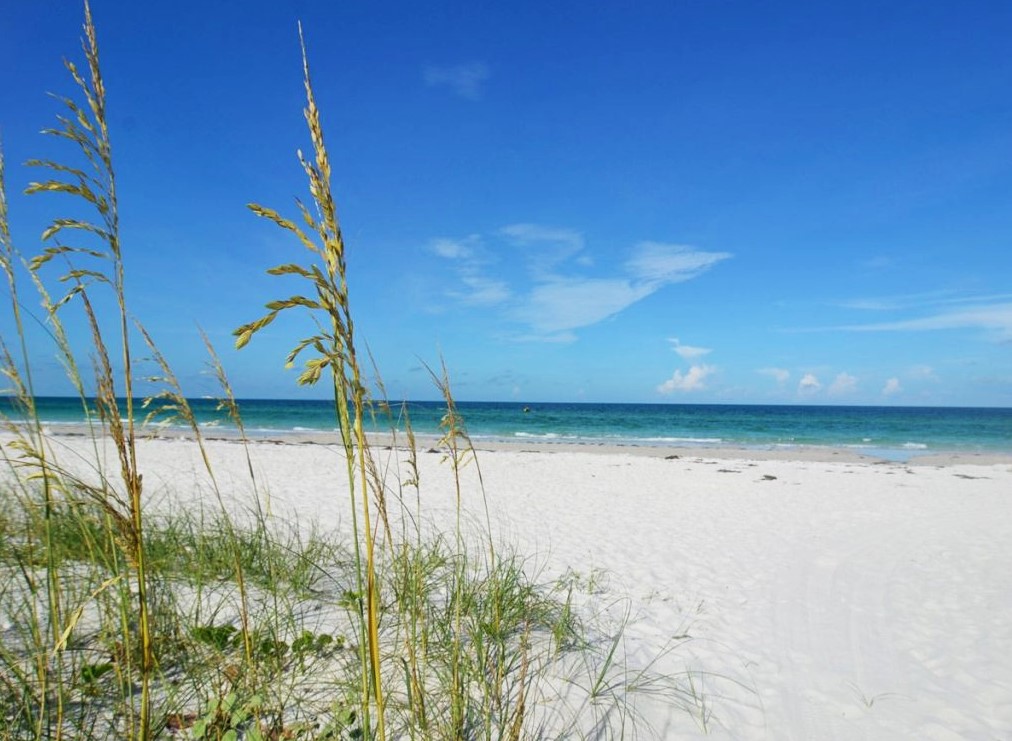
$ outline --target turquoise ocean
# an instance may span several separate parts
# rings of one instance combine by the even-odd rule
[[[474,441],[551,442],[652,446],[726,447],[771,449],[804,446],[847,448],[888,459],[903,459],[926,453],[968,452],[1012,454],[1012,408],[897,407],[847,406],[571,403],[458,402],[458,408]],[[247,432],[254,437],[296,432],[319,432],[335,430],[334,403],[320,400],[250,400],[239,401]],[[71,398],[39,397],[36,404],[42,421],[52,424],[74,424],[86,421],[80,400]],[[445,407],[438,402],[407,402],[407,407],[415,434],[437,435]],[[196,399],[191,402],[200,423],[208,429],[232,427],[213,399]],[[393,421],[403,430],[400,405],[392,405]],[[377,419],[375,431],[390,429],[385,419]],[[11,404],[0,400],[0,409],[13,416]]]

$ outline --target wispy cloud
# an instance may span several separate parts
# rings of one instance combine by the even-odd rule
[[[686,360],[690,360],[707,355],[713,350],[709,348],[698,347],[682,344],[678,338],[669,338],[669,342],[673,344],[673,350],[681,357]]]
[[[832,304],[837,307],[865,312],[875,312],[886,315],[890,314],[895,318],[802,328],[796,327],[786,331],[794,332],[920,332],[954,330],[979,330],[985,339],[1000,342],[1012,342],[1012,293],[1002,293],[969,295],[950,290],[936,291],[880,297],[853,299]]]
[[[860,297],[837,302],[839,307],[869,311],[925,310],[940,307],[979,304],[984,305],[1009,301],[1012,295],[1008,293],[985,295],[976,294],[967,295],[951,289],[941,289],[932,291],[884,296]]]
[[[789,379],[791,374],[789,370],[775,367],[757,369],[757,373],[768,376],[776,380],[779,385],[784,385]]]
[[[1012,302],[986,305],[977,305],[937,312],[930,315],[916,318],[872,323],[846,325],[839,328],[847,331],[864,332],[909,331],[932,331],[956,329],[980,329],[990,332],[1001,341],[1012,340]]]
[[[506,240],[511,246],[525,249],[524,257],[533,276],[547,279],[552,277],[554,272],[559,265],[574,257],[584,249],[584,236],[577,230],[526,223],[519,223],[506,226],[499,230],[498,234]]]
[[[891,257],[883,255],[879,255],[862,261],[858,264],[862,267],[868,270],[878,271],[893,267],[896,261]]]
[[[454,263],[459,285],[445,294],[470,306],[498,306],[502,317],[527,329],[513,334],[515,340],[572,341],[574,331],[608,319],[666,286],[695,278],[717,263],[730,257],[730,253],[705,251],[689,246],[644,241],[634,246],[625,262],[610,276],[589,276],[583,235],[576,230],[526,223],[518,223],[504,227],[493,234],[487,246],[484,238],[473,235],[463,240],[438,239],[430,242],[430,251]],[[686,358],[705,354],[706,348],[685,347]]]
[[[633,255],[626,263],[627,270],[636,279],[645,283],[661,285],[686,281],[696,277],[717,263],[730,257],[730,253],[720,252],[706,252],[687,245],[671,244],[648,241],[644,241],[637,245]]]
[[[423,71],[423,78],[427,86],[447,88],[460,97],[470,100],[478,100],[482,96],[484,84],[490,75],[487,65],[482,62],[471,62],[464,64],[449,66],[426,66]]]
[[[840,307],[867,311],[891,311],[920,309],[942,305],[963,300],[956,291],[948,289],[882,296],[868,296],[846,299],[837,303]]]
[[[828,393],[833,396],[841,396],[850,394],[856,391],[858,379],[856,377],[845,372],[841,372],[836,377],[828,389]]]
[[[910,378],[916,380],[935,381],[936,383],[939,379],[933,368],[927,365],[916,365],[910,367],[905,374]]]
[[[540,332],[550,334],[562,331],[569,331],[592,325],[617,314],[667,285],[684,281],[697,276],[716,263],[731,256],[726,253],[710,253],[679,245],[666,245],[651,242],[637,244],[625,266],[625,276],[606,278],[539,276],[542,281],[534,287],[514,313],[515,318]]]
[[[472,235],[464,239],[456,240],[452,239],[440,238],[431,241],[429,245],[430,250],[441,257],[454,260],[463,259],[470,259],[474,257],[476,248],[480,247],[480,237],[477,235]]]
[[[616,314],[649,295],[656,290],[644,285],[635,285],[626,279],[600,279],[574,278],[570,279],[557,279],[534,287],[513,312],[513,317],[537,331],[548,335],[593,325]]]
[[[484,266],[490,261],[479,235],[471,235],[463,239],[453,239],[441,238],[432,240],[428,248],[435,254],[454,263],[454,269],[456,284],[446,291],[446,296],[468,306],[494,306],[502,304],[510,298],[511,292],[507,282],[485,275]]]
[[[576,333],[569,331],[562,331],[548,334],[542,333],[514,334],[509,337],[511,341],[520,343],[531,342],[557,344],[566,344],[574,342],[578,339]]]
[[[502,281],[491,279],[476,273],[471,273],[465,269],[459,276],[461,285],[466,290],[450,290],[446,295],[460,300],[464,304],[471,306],[495,306],[501,304],[510,298],[511,293],[507,284]]]
[[[657,387],[657,392],[667,395],[677,391],[689,392],[705,388],[705,379],[716,371],[715,367],[705,365],[693,365],[684,375],[681,370],[676,370],[671,377]]]
[[[509,238],[518,244],[557,243],[567,246],[574,251],[578,251],[584,247],[584,239],[581,233],[572,229],[552,227],[528,223],[519,223],[506,226],[499,230],[499,233]]]

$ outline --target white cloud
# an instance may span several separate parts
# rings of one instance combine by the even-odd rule
[[[890,311],[924,309],[931,307],[968,305],[988,305],[1005,302],[1012,298],[1012,294],[1006,293],[986,295],[962,295],[953,289],[940,289],[938,290],[888,296],[866,297],[843,301],[838,304],[845,308],[873,311]]]
[[[776,380],[778,384],[783,385],[789,380],[791,374],[789,370],[780,368],[771,367],[759,369],[757,372],[770,377]]]
[[[875,323],[843,326],[839,328],[847,331],[868,332],[899,331],[932,331],[958,329],[977,329],[988,330],[1000,341],[1012,340],[1012,301],[1002,303],[973,305],[938,312],[932,315],[917,318]]]
[[[586,265],[588,257],[579,254],[584,248],[584,239],[582,234],[575,230],[528,223],[518,223],[501,228],[498,233],[514,246],[527,248],[523,256],[534,279],[549,280],[559,277],[556,273],[559,266],[574,255],[577,263]]]
[[[625,279],[560,279],[536,286],[514,313],[514,318],[530,326],[538,332],[550,334],[592,325],[614,315],[653,292],[654,289],[644,286],[635,286]]]
[[[657,291],[666,284],[683,281],[700,274],[710,266],[729,256],[725,253],[708,253],[685,247],[670,248],[650,242],[648,247],[638,245],[626,266],[631,275],[627,277],[600,278],[570,277],[547,275],[535,267],[532,271],[535,285],[518,304],[511,317],[533,328],[536,334],[549,334],[564,333],[600,322],[620,312]]]
[[[453,261],[457,284],[446,290],[445,295],[469,306],[494,306],[509,300],[511,292],[507,282],[484,275],[483,266],[488,262],[480,235],[471,235],[463,239],[453,239],[441,238],[432,240],[429,244],[430,251],[445,259]]]
[[[686,247],[661,245],[657,243],[642,243],[635,248],[633,257],[626,263],[627,277],[606,278],[556,277],[534,276],[538,282],[513,316],[538,331],[551,333],[576,329],[594,324],[618,313],[668,284],[684,281],[697,276],[714,264],[730,256],[726,253],[709,253]]]
[[[635,279],[660,285],[685,281],[695,277],[719,262],[730,257],[730,253],[701,251],[690,246],[645,241],[638,244],[634,250],[635,254],[626,262],[626,269]]]
[[[715,368],[707,365],[693,365],[685,375],[680,370],[676,370],[672,376],[657,387],[658,392],[664,394],[670,394],[675,391],[693,391],[705,388],[704,380],[715,372]]]
[[[686,360],[692,360],[696,358],[704,356],[712,351],[710,348],[697,347],[682,344],[678,338],[669,338],[668,342],[672,343],[674,351],[681,357]]]
[[[863,297],[840,302],[840,307],[870,311],[890,311],[915,308],[936,305],[944,302],[953,296],[953,292],[949,290],[938,290],[925,292],[872,297]]]
[[[845,372],[840,372],[828,389],[828,393],[835,396],[844,395],[854,392],[856,390],[858,378]]]
[[[470,63],[451,66],[428,66],[423,71],[423,78],[427,86],[434,87],[447,87],[457,95],[470,100],[476,100],[481,97],[483,86],[489,75],[488,66],[481,62]]]
[[[465,304],[473,306],[492,306],[500,304],[509,299],[511,295],[508,285],[504,282],[488,278],[464,269],[459,276],[461,284],[469,290],[463,291],[448,290],[447,295],[460,301]]]
[[[801,394],[809,395],[818,392],[822,387],[822,385],[814,374],[810,373],[806,373],[799,382],[798,391]]]
[[[915,365],[908,369],[907,374],[910,378],[915,380],[938,381],[939,379],[933,368],[927,365]]]
[[[898,378],[892,377],[887,380],[886,383],[881,392],[883,396],[891,396],[902,391],[902,387]]]
[[[584,239],[581,233],[571,229],[551,227],[529,223],[519,223],[504,227],[498,232],[518,244],[525,245],[541,242],[554,242],[567,246],[576,252],[584,247]]]
[[[448,259],[466,259],[473,258],[475,254],[475,248],[480,245],[480,237],[477,235],[472,235],[462,240],[456,240],[444,238],[440,238],[432,240],[429,245],[429,249],[439,256]]]
[[[562,344],[568,344],[576,341],[577,337],[573,332],[565,331],[549,334],[530,334],[514,335],[509,338],[515,342],[532,342]]]
[[[574,330],[595,324],[617,314],[667,285],[694,278],[731,255],[703,251],[687,246],[645,242],[638,244],[617,275],[591,277],[578,274],[594,264],[592,258],[584,253],[584,237],[578,231],[529,223],[514,223],[497,231],[495,235],[514,246],[525,248],[517,259],[484,245],[481,236],[472,235],[463,240],[437,239],[430,243],[430,250],[443,258],[456,261],[458,284],[447,295],[470,306],[503,306],[501,315],[525,327],[529,331],[513,333],[514,339],[572,342]],[[693,359],[710,351],[706,348],[682,346],[675,348],[683,358]],[[504,269],[492,276],[490,272],[493,262]]]

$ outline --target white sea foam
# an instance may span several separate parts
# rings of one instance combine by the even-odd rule
[[[718,444],[724,442],[722,438],[706,437],[708,438],[684,437],[645,437],[647,438],[639,438],[645,442],[660,443],[705,444]]]

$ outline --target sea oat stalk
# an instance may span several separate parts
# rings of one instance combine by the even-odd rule
[[[293,222],[272,209],[250,203],[252,211],[296,235],[302,245],[322,261],[322,267],[315,263],[305,266],[289,263],[270,269],[268,274],[297,276],[307,281],[316,297],[297,295],[267,303],[268,314],[235,330],[237,348],[245,347],[255,333],[272,323],[280,312],[299,307],[324,314],[326,322],[318,324],[318,333],[301,340],[289,354],[285,363],[290,367],[300,355],[310,350],[315,352],[305,363],[305,369],[297,379],[298,385],[313,385],[329,370],[332,382],[334,400],[347,466],[357,567],[359,615],[361,619],[362,709],[364,731],[369,736],[373,716],[371,703],[375,704],[376,737],[384,739],[384,697],[381,680],[379,637],[379,588],[376,580],[375,543],[369,500],[369,451],[364,431],[367,396],[356,351],[353,320],[349,309],[345,248],[330,184],[331,168],[311,80],[301,25],[299,29],[307,104],[304,112],[313,145],[313,161],[308,161],[299,151],[299,160],[307,176],[316,216],[301,201],[297,202],[303,221],[319,240],[319,244]],[[359,545],[359,506],[361,510],[361,536],[364,540],[364,554]],[[364,612],[361,606],[364,591]]]
[[[133,406],[133,374],[115,178],[106,112],[105,89],[101,73],[96,33],[89,5],[86,0],[83,48],[88,67],[87,78],[70,60],[64,63],[88,105],[80,107],[72,98],[60,98],[70,115],[57,116],[60,126],[43,132],[75,143],[90,167],[88,171],[47,160],[27,163],[53,172],[53,179],[29,184],[26,193],[65,193],[89,204],[97,217],[94,221],[57,217],[42,235],[43,240],[55,243],[30,262],[33,273],[58,256],[68,262],[69,270],[60,280],[72,286],[65,297],[51,306],[53,314],[76,296],[80,298],[92,332],[96,354],[96,404],[103,422],[107,424],[119,459],[121,477],[127,493],[127,511],[117,513],[129,523],[126,554],[136,571],[138,622],[141,644],[141,699],[137,737],[149,738],[151,729],[150,684],[155,667],[142,510],[142,480],[137,466]],[[121,349],[122,382],[125,410],[120,409],[116,381],[108,349],[88,294],[88,285],[111,285],[118,308],[118,331]],[[65,245],[60,238],[72,234],[89,235],[101,245],[100,249]],[[111,266],[111,275],[100,270],[69,265],[70,258],[97,259]]]

